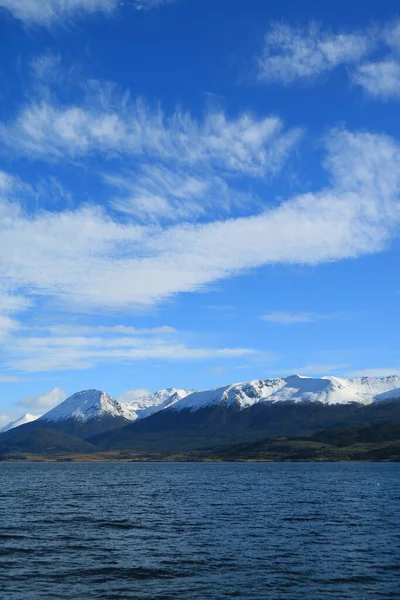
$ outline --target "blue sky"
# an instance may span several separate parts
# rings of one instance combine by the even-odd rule
[[[128,390],[174,387],[207,388],[231,382],[293,374],[354,376],[400,374],[399,328],[400,104],[400,19],[394,2],[301,2],[284,0],[271,6],[263,0],[125,0],[0,0],[0,387],[0,423],[23,412],[42,413],[69,394],[84,388],[100,388],[117,397]]]

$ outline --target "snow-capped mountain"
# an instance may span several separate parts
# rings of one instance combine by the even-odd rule
[[[242,409],[250,407],[258,403],[267,402],[273,403],[287,401],[298,403],[317,402],[330,405],[355,403],[364,404],[397,398],[400,398],[400,376],[392,376],[384,378],[368,378],[346,379],[328,376],[317,379],[295,375],[289,377],[269,380],[258,380],[230,385],[206,391],[195,392],[170,406],[170,410],[180,411],[186,409],[194,411],[211,406],[220,405]]]
[[[30,433],[45,428],[55,429],[82,439],[108,431],[120,428],[170,406],[183,398],[194,390],[181,390],[173,389],[162,390],[136,399],[129,403],[120,402],[103,391],[99,390],[85,390],[74,394],[39,418],[34,422],[13,424],[14,428],[20,426],[14,434]]]
[[[160,390],[154,393],[142,396],[130,402],[125,403],[121,403],[123,407],[129,409],[131,413],[131,420],[140,419],[147,417],[154,413],[169,407],[176,403],[195,391],[193,390],[170,388],[168,389]]]
[[[42,416],[39,421],[53,423],[73,419],[82,422],[86,422],[95,419],[99,419],[105,417],[120,418],[129,421],[133,420],[137,417],[132,415],[132,411],[129,406],[123,405],[103,391],[97,390],[87,390],[78,392],[69,397],[63,402]]]
[[[106,431],[120,428],[135,420],[138,416],[129,406],[123,405],[102,390],[85,390],[76,393],[69,397],[63,402],[48,412],[35,422],[36,429],[40,427],[48,427],[57,429],[80,438],[85,438]]]
[[[211,448],[228,443],[232,444],[272,437],[287,436],[291,437],[304,436],[332,427],[347,425],[367,425],[390,421],[400,421],[400,377],[344,379],[329,376],[315,379],[297,375],[284,378],[245,382],[205,391],[194,392],[144,418],[138,419],[122,429],[95,436],[88,441],[105,450],[126,449],[148,452],[179,452],[183,449]]]
[[[27,423],[30,423],[37,420],[41,416],[36,416],[28,413],[11,422],[1,429],[0,428],[0,433],[3,433]]]
[[[400,377],[343,379],[331,376],[313,378],[294,375],[290,377],[266,380],[257,380],[229,385],[205,391],[197,391],[171,388],[143,396],[128,403],[122,403],[100,390],[87,390],[76,393],[38,419],[21,425],[17,421],[8,426],[9,431],[0,433],[2,439],[21,434],[36,432],[41,429],[53,429],[84,439],[94,440],[107,447],[118,448],[118,443],[131,444],[132,439],[137,443],[138,435],[158,434],[178,430],[185,436],[200,427],[201,436],[217,427],[224,427],[229,423],[235,427],[235,433],[264,424],[262,430],[269,434],[295,435],[309,431],[310,419],[316,431],[319,425],[329,426],[338,417],[343,424],[360,405],[366,407],[385,407],[386,401],[400,399]],[[163,444],[172,442],[170,437]],[[305,407],[299,413],[297,407]]]

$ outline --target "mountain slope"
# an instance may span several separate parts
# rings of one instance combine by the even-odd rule
[[[26,414],[11,422],[1,429],[0,428],[0,433],[3,433],[24,424],[36,421],[36,420],[41,417],[33,415],[29,413]]]
[[[339,447],[351,446],[357,444],[373,444],[400,441],[400,422],[391,423],[387,422],[368,426],[360,427],[345,427],[328,429],[313,435],[310,439],[317,442],[327,443]]]
[[[63,453],[87,453],[96,451],[96,448],[91,444],[66,433],[49,428],[43,428],[34,432],[17,435],[8,440],[0,441],[0,455],[6,455],[16,453],[32,454],[47,455]]]
[[[355,461],[400,461],[400,423],[393,424],[389,423],[380,423],[367,427],[357,427],[336,428],[325,430],[311,437],[283,438],[274,439],[266,438],[249,443],[244,443],[201,452],[192,452],[180,456],[181,459],[202,460],[247,461],[261,460],[274,461],[327,461]]]
[[[255,440],[265,437],[294,436],[306,436],[328,428],[355,425],[368,425],[387,421],[400,422],[400,401],[390,401],[364,405],[353,403],[348,404],[326,405],[315,402],[304,403],[284,402],[269,402],[259,403],[241,411],[237,406],[225,407],[220,405],[207,407],[194,411],[188,409],[182,410],[165,410],[133,423],[119,430],[92,437],[88,441],[104,449],[127,449],[148,452],[168,452],[204,448],[210,448],[223,444],[232,444]]]

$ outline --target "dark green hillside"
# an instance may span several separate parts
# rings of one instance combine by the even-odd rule
[[[365,427],[346,427],[329,429],[313,435],[311,439],[316,442],[327,443],[339,447],[350,446],[356,444],[374,444],[393,441],[400,440],[400,423],[391,423],[387,422]]]
[[[87,440],[104,450],[133,450],[141,452],[172,453],[255,441],[266,438],[310,436],[325,429],[336,427],[370,426],[375,423],[394,422],[400,423],[400,401],[395,401],[363,406],[358,404],[338,405],[325,405],[321,403],[306,403],[298,404],[289,402],[273,403],[261,403],[244,410],[238,410],[234,407],[227,409],[223,406],[209,407],[195,411],[185,410],[181,411],[165,410],[117,430],[98,435]]]
[[[400,424],[383,423],[367,427],[332,428],[321,432],[311,437],[267,439],[260,440],[256,442],[240,444],[211,451],[195,452],[189,455],[192,459],[237,461],[244,460],[299,461],[325,461],[329,460],[338,461],[400,461]]]
[[[76,438],[84,440],[92,436],[111,431],[115,429],[121,428],[129,422],[125,419],[120,417],[114,417],[110,415],[105,415],[100,418],[87,421],[83,421],[73,418],[52,422],[48,422],[40,420],[24,424],[0,434],[0,447],[3,443],[5,445],[15,438],[24,435],[33,434],[39,430],[46,429],[57,430],[60,434],[64,433]]]
[[[46,455],[50,455],[62,453],[86,453],[95,452],[96,448],[91,444],[68,434],[53,429],[48,428],[41,429],[31,433],[22,434],[0,443],[0,455],[4,455],[18,453]]]

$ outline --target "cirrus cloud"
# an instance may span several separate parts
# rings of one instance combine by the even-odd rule
[[[374,97],[379,97],[384,99],[395,98],[400,98],[400,62],[392,58],[386,60],[366,63],[359,66],[353,78],[354,83],[361,86],[369,94]]]
[[[13,17],[29,25],[50,27],[55,24],[62,24],[70,22],[82,16],[98,13],[111,14],[120,9],[125,3],[118,0],[0,0],[0,7],[9,11]],[[172,3],[177,0],[130,0],[127,4],[128,7],[141,11],[159,7],[163,5]]]
[[[347,66],[351,82],[361,87],[372,98],[388,99],[400,97],[400,45],[399,41],[400,21],[394,21],[366,29],[342,32],[332,32],[313,22],[304,27],[294,27],[284,23],[273,23],[266,34],[262,53],[257,59],[258,81],[266,83],[281,83],[287,85],[299,81],[312,84],[340,66]]]
[[[263,52],[258,61],[259,72],[258,77],[260,81],[269,82],[277,81],[287,84],[299,80],[312,81],[342,64],[356,64],[373,49],[376,43],[373,36],[367,32],[335,33],[324,30],[316,23],[310,23],[307,28],[294,27],[281,23],[273,23],[265,36]]]
[[[328,152],[325,163],[332,184],[318,192],[296,196],[274,207],[247,218],[234,218],[206,223],[181,224],[168,227],[146,226],[114,220],[99,207],[84,207],[73,211],[25,213],[17,203],[4,200],[0,204],[0,279],[13,285],[15,293],[28,288],[32,295],[64,299],[71,307],[112,308],[151,304],[179,293],[198,290],[211,283],[248,269],[268,264],[316,264],[356,257],[381,251],[397,231],[400,215],[400,150],[397,144],[387,136],[334,130],[327,141]]]

